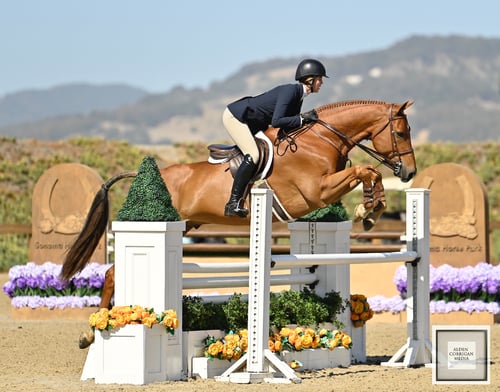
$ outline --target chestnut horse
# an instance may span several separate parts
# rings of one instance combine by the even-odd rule
[[[369,229],[386,208],[386,204],[381,174],[373,165],[357,165],[346,167],[349,151],[357,145],[381,163],[391,168],[395,176],[406,182],[412,179],[416,172],[416,166],[411,140],[410,129],[405,110],[414,103],[410,101],[400,104],[389,103],[378,101],[347,101],[327,105],[317,108],[319,121],[293,131],[282,137],[278,129],[270,128],[264,133],[273,143],[274,160],[267,182],[290,219],[296,219],[316,209],[325,207],[336,201],[362,183],[363,189],[363,203],[356,208],[354,220],[364,219],[365,228]],[[215,164],[206,161],[190,164],[176,164],[159,170],[171,196],[172,203],[189,229],[204,223],[217,223],[231,225],[249,225],[250,214],[248,218],[224,217],[224,206],[229,196],[232,184],[232,178],[227,164]],[[124,173],[113,178],[104,184],[94,200],[83,229],[68,253],[61,273],[62,279],[68,279],[85,267],[105,230],[108,222],[107,192],[113,183],[123,178],[135,176],[135,173]],[[114,290],[114,270],[113,265],[106,275],[100,307],[108,307]],[[371,140],[373,148],[360,143],[365,140]]]

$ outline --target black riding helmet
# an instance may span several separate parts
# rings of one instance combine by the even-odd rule
[[[305,59],[300,62],[298,66],[296,71],[295,80],[300,81],[307,77],[316,76],[320,76],[328,78],[326,74],[326,70],[323,64],[317,60],[313,59]]]

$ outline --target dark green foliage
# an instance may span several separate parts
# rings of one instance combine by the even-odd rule
[[[227,329],[227,320],[222,306],[214,303],[205,303],[201,297],[197,297],[183,296],[183,319],[182,325],[184,331],[207,330],[214,329]]]
[[[298,219],[298,221],[323,222],[337,222],[348,221],[349,217],[346,210],[340,200],[324,208],[315,210],[304,216]]]
[[[228,323],[227,330],[231,331],[236,331],[240,329],[246,329],[248,322],[248,303],[242,300],[242,295],[235,293],[229,300],[227,303],[222,305]]]
[[[270,326],[277,329],[290,324],[295,324],[303,326],[315,326],[322,323],[329,322],[336,324],[339,328],[344,328],[335,317],[346,309],[339,292],[329,292],[323,299],[307,289],[300,292],[292,290],[284,291],[280,293],[270,293]],[[248,320],[248,302],[242,299],[242,294],[234,293],[226,303],[219,304],[204,302],[201,297],[183,296],[183,331],[217,329],[228,331],[235,331],[247,328]]]
[[[171,202],[171,197],[161,176],[154,157],[147,156],[143,160],[139,168],[137,176],[132,183],[128,194],[124,203],[117,216],[117,220],[122,221],[179,221],[180,217]]]
[[[270,325],[279,329],[287,325],[294,324],[302,326],[313,326],[325,322],[334,322],[337,314],[343,310],[341,296],[336,292],[330,292],[324,299],[307,289],[299,292],[291,290],[282,292],[279,294],[271,293],[270,306]]]

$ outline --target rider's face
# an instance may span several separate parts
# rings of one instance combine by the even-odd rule
[[[323,83],[323,79],[322,76],[317,76],[319,77],[315,77],[312,83],[311,88],[311,92],[313,93],[317,93],[320,89]]]

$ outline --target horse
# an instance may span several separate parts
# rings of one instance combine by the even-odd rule
[[[365,229],[370,229],[386,208],[386,203],[381,173],[372,164],[347,166],[349,151],[357,145],[378,161],[391,169],[402,182],[409,182],[416,174],[416,166],[409,125],[405,111],[414,101],[407,101],[401,104],[369,100],[357,100],[333,103],[316,108],[318,120],[292,131],[285,133],[281,130],[269,127],[264,133],[271,142],[273,161],[265,183],[273,192],[285,217],[274,216],[273,220],[293,220],[337,201],[360,184],[363,188],[363,203],[356,207],[354,220],[363,220]],[[231,225],[249,225],[251,214],[246,218],[224,216],[224,206],[229,197],[232,181],[228,163],[214,164],[207,161],[186,164],[176,164],[160,169],[160,174],[171,196],[172,204],[186,224],[187,230],[205,223],[213,223]],[[61,276],[66,281],[85,267],[107,226],[108,220],[108,190],[116,182],[124,178],[136,176],[136,172],[126,172],[113,177],[104,184],[95,197],[82,230],[69,250],[64,261]],[[100,308],[108,308],[114,291],[114,266],[111,266],[106,275],[100,304]],[[371,140],[373,149],[364,144],[364,140]]]

